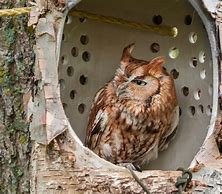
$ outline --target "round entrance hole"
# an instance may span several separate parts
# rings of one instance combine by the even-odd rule
[[[212,65],[210,45],[208,37],[213,36],[212,32],[209,36],[203,26],[203,22],[198,13],[187,0],[181,0],[176,3],[172,0],[166,1],[158,0],[142,1],[139,3],[135,0],[128,1],[122,0],[120,5],[120,1],[116,0],[112,0],[112,7],[107,1],[99,0],[94,0],[93,3],[89,0],[83,0],[77,5],[77,9],[85,11],[93,10],[93,13],[103,15],[121,18],[126,20],[153,25],[156,27],[165,26],[175,26],[178,30],[178,36],[175,38],[168,36],[163,36],[157,33],[130,28],[125,26],[92,21],[92,19],[72,16],[71,24],[67,21],[64,27],[64,33],[65,41],[61,41],[61,50],[60,55],[61,63],[59,69],[59,76],[62,102],[66,105],[65,112],[76,134],[84,142],[89,110],[92,104],[96,92],[108,82],[112,79],[119,64],[123,48],[134,41],[136,45],[132,54],[137,58],[149,60],[159,56],[165,56],[166,60],[164,66],[167,71],[174,79],[179,106],[180,120],[175,138],[169,145],[167,149],[159,153],[159,158],[150,163],[145,165],[145,168],[152,169],[174,170],[181,166],[187,168],[203,142],[209,126],[213,108],[212,102],[214,102],[213,97],[213,70],[216,66]],[[73,70],[66,69],[73,66]],[[172,9],[177,11],[173,13]],[[63,60],[61,56],[65,56]]]

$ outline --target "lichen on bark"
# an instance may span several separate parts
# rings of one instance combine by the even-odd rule
[[[29,123],[26,119],[25,110],[25,104],[30,93],[32,87],[34,59],[35,57],[33,49],[34,41],[34,35],[27,25],[28,19],[28,15],[22,15],[15,17],[0,17],[0,173],[0,193],[29,193],[30,184],[29,181],[29,163],[31,147],[29,133]],[[25,1],[4,1],[0,1],[0,9],[27,6]]]

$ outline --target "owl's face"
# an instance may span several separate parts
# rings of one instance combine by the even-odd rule
[[[159,93],[160,87],[160,82],[163,77],[169,76],[165,71],[162,66],[164,62],[164,58],[163,57],[159,57],[152,60],[150,62],[142,60],[135,59],[131,56],[132,46],[134,45],[130,45],[129,48],[124,50],[120,69],[118,76],[121,79],[118,79],[118,83],[117,87],[116,94],[120,99],[125,99],[134,100],[146,103],[147,100],[152,96]]]

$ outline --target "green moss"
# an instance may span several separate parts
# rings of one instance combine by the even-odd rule
[[[0,85],[4,84],[3,83],[4,77],[5,72],[3,67],[0,66]]]
[[[6,29],[6,31],[7,43],[10,45],[14,43],[15,43],[15,33],[14,29],[10,28]]]
[[[27,28],[27,16],[20,16],[18,17],[4,17],[0,18],[0,41],[3,46],[4,54],[5,55],[0,57],[0,85],[2,89],[3,103],[3,107],[0,103],[0,111],[1,121],[5,126],[4,132],[0,134],[0,145],[6,143],[8,147],[3,150],[6,154],[10,153],[7,157],[0,160],[0,174],[6,171],[6,174],[10,172],[10,176],[3,178],[0,177],[0,193],[7,193],[9,188],[11,193],[21,193],[21,187],[22,189],[22,193],[27,194],[29,193],[29,178],[26,174],[28,167],[28,163],[30,148],[30,140],[28,128],[30,124],[26,122],[23,104],[23,94],[30,88],[31,82],[31,78],[33,75],[34,53],[29,46],[33,44],[32,39],[34,35],[29,33],[34,31]],[[8,8],[12,7],[14,3],[11,0],[9,4],[1,6],[0,2],[0,8]],[[21,6],[25,5],[25,0],[16,1],[16,6]],[[2,172],[1,165],[5,168]],[[24,34],[26,38],[24,40]]]
[[[25,144],[29,141],[28,140],[27,136],[23,135],[20,135],[20,136],[19,140],[20,144],[24,145]]]

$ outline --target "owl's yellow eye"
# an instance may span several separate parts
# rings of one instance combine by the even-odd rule
[[[136,84],[140,86],[145,86],[147,83],[144,81],[139,79],[135,79],[131,81],[131,82]]]

